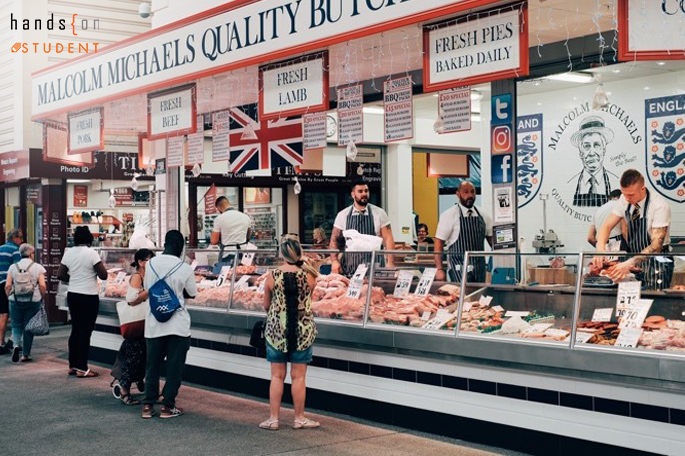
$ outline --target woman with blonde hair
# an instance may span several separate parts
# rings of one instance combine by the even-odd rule
[[[313,345],[317,332],[311,308],[311,296],[316,284],[317,271],[302,259],[302,248],[297,235],[287,234],[280,239],[279,248],[284,264],[268,275],[265,283],[264,304],[267,315],[265,331],[267,359],[271,364],[270,409],[270,418],[259,425],[261,429],[279,430],[279,417],[285,377],[287,372],[287,363],[291,362],[291,390],[295,411],[294,429],[303,429],[320,427],[319,423],[304,416],[304,410],[306,391],[305,377],[308,363],[312,361]]]

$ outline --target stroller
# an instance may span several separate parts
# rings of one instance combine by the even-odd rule
[[[145,370],[145,340],[133,340],[125,339],[122,344],[119,350],[114,364],[111,371],[111,376],[114,378],[110,384],[113,396],[120,401],[121,397],[121,386],[120,382],[124,365],[127,368],[131,377],[131,388],[135,382],[138,391],[142,394],[145,390],[145,384],[144,380]],[[141,346],[138,344],[142,344],[142,358],[140,355]],[[139,356],[131,356],[134,352]]]

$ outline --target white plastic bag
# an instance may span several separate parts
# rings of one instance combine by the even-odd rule
[[[382,238],[377,236],[360,234],[357,230],[346,230],[342,232],[346,242],[345,250],[349,252],[367,252],[380,250],[382,243]]]

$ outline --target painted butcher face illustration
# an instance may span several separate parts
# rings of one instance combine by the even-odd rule
[[[581,140],[579,150],[581,160],[586,171],[593,174],[603,167],[603,164],[606,151],[606,140],[600,133],[590,133],[583,136]]]

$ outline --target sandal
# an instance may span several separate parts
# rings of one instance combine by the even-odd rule
[[[77,374],[77,369],[73,368],[70,368],[68,372],[68,375],[71,376],[76,376]]]
[[[78,369],[76,374],[77,378],[83,378],[98,377],[99,373],[92,371],[89,369],[85,371],[79,370]]]
[[[259,428],[268,430],[272,430],[274,431],[279,430],[279,420],[277,419],[268,419],[259,424]]]
[[[130,394],[122,394],[120,398],[121,402],[125,405],[138,405],[142,402],[140,400],[132,398]]]
[[[148,419],[152,418],[155,414],[155,411],[153,405],[149,404],[145,404],[143,408],[142,409],[142,415],[141,415],[143,419]]]
[[[309,418],[305,418],[302,420],[295,420],[294,422],[293,429],[309,429],[316,428],[320,427],[320,423],[316,421],[308,419]]]

